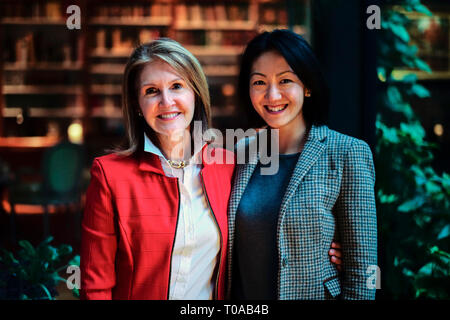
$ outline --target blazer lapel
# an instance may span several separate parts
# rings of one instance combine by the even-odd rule
[[[302,152],[299,158],[281,203],[279,220],[280,222],[287,209],[289,202],[296,191],[303,178],[311,167],[318,159],[325,148],[326,144],[325,142],[328,128],[324,126],[319,127],[312,125],[309,136]]]
[[[236,172],[234,180],[234,185],[232,191],[230,195],[229,206],[228,215],[229,213],[229,221],[234,227],[234,220],[239,203],[242,196],[253,173],[256,167],[258,162],[259,156],[258,151],[254,153],[250,153],[248,161],[246,164],[238,164],[236,167]],[[240,147],[252,150],[257,150],[257,140],[256,135],[249,140],[248,147],[244,145]],[[253,149],[251,148],[250,144],[256,144]],[[238,145],[238,150],[240,148]]]

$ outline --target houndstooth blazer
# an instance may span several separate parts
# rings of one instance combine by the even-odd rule
[[[278,300],[299,299],[375,299],[375,290],[371,287],[369,265],[377,265],[377,224],[374,191],[375,175],[371,151],[365,142],[334,131],[325,126],[313,126],[295,168],[283,198],[279,213],[277,230],[278,264]],[[249,163],[236,166],[234,182],[229,202],[228,282],[227,297],[231,297],[233,247],[235,232],[235,216],[241,198],[258,162],[259,153],[250,154]],[[342,264],[343,270],[340,274],[330,260],[328,253],[333,238],[341,242],[343,255]],[[254,136],[237,145],[237,151],[241,148],[248,148],[253,143],[258,143]]]

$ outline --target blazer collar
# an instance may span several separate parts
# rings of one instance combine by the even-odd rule
[[[299,185],[306,174],[313,165],[320,157],[326,146],[326,140],[329,130],[326,126],[316,126],[312,125],[311,129],[303,150],[298,160],[283,198],[280,210],[280,217],[281,219],[287,208],[289,202],[296,191]]]
[[[243,140],[239,142],[237,146],[237,151],[241,148],[246,147],[251,150],[257,150],[257,152],[251,153],[249,155],[248,163],[252,164],[256,164],[260,158],[260,154],[257,148],[258,144],[259,131],[256,136],[252,136],[248,138],[248,142],[246,146]],[[305,146],[306,150],[306,144],[311,143],[315,141],[322,142],[326,139],[329,131],[328,127],[325,125],[317,126],[312,124]],[[264,128],[268,130],[268,128]]]
[[[282,201],[281,210],[285,210],[289,201],[306,173],[317,160],[325,148],[325,143],[329,130],[326,126],[317,126],[313,125],[310,130],[305,146],[301,154],[291,177],[289,184]],[[260,157],[259,152],[250,153],[248,161],[245,165],[237,165],[236,170],[235,185],[232,193],[230,197],[230,204],[229,209],[230,221],[233,221],[238,205],[250,179],[256,167]],[[257,137],[249,137],[247,146],[244,141],[237,145],[237,152],[241,148],[251,149],[256,150],[257,144]]]
[[[164,170],[163,170],[159,156],[153,153],[147,152],[146,152],[142,150],[140,153],[139,158],[139,169],[142,171],[153,172],[158,174],[165,175]]]
[[[310,130],[309,136],[307,141],[312,140],[316,140],[323,141],[327,137],[329,130],[327,126],[325,125],[319,126],[313,125]]]
[[[250,152],[246,168],[247,167],[254,169],[260,158],[260,153],[258,149],[258,144],[259,132],[256,136],[252,136],[248,138],[247,143],[245,143],[245,139],[243,139],[237,144],[236,149],[238,153],[242,148],[246,148],[248,150],[253,150],[257,152]],[[324,125],[320,126],[312,125],[302,154],[303,154],[306,149],[312,149],[311,144],[315,146],[317,142],[323,142],[327,137],[329,131],[328,127]],[[306,146],[309,144],[311,146]]]
[[[164,171],[161,164],[161,159],[166,160],[166,159],[160,150],[148,137],[144,132],[144,150],[140,153],[139,162],[139,169],[143,171],[153,172],[158,174],[165,175]],[[190,158],[197,162],[201,158],[203,167],[208,167],[211,162],[210,158],[210,154],[213,154],[214,151],[208,153],[208,144],[205,142],[202,147],[195,150],[194,154],[192,158]]]

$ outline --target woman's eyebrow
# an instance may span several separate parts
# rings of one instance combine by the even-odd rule
[[[255,75],[258,75],[266,77],[266,75],[262,73],[258,72],[253,72],[250,74],[250,78],[251,77]],[[283,71],[277,74],[277,76],[280,76],[284,74],[285,73],[291,73],[295,74],[294,72],[290,70],[285,70],[287,71]]]
[[[176,78],[174,79],[169,81],[169,83],[171,83],[179,81],[185,81],[181,78]],[[141,85],[141,89],[142,87],[151,86],[155,86],[155,84],[151,83],[145,83]]]
[[[294,72],[290,70],[286,70],[286,71],[281,72],[276,75],[279,76],[280,76],[284,74],[285,73],[291,73],[296,74]]]
[[[259,75],[264,77],[266,76],[262,73],[258,72],[252,72],[251,74],[250,72],[250,77],[251,77],[255,75]]]

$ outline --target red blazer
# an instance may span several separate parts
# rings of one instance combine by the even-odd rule
[[[159,158],[154,154],[143,152],[137,156],[121,157],[113,154],[94,159],[91,171],[91,181],[87,191],[85,208],[82,225],[81,262],[81,299],[168,299],[172,251],[174,243],[179,209],[179,198],[178,179],[165,176]],[[231,187],[231,181],[235,164],[225,164],[211,163],[211,156],[217,160],[217,156],[234,158],[234,153],[221,149],[214,149],[205,145],[203,152],[203,166],[201,173],[207,197],[221,233],[220,238],[221,247],[218,278],[214,297],[219,300],[224,298],[225,273],[228,237],[227,208]]]

